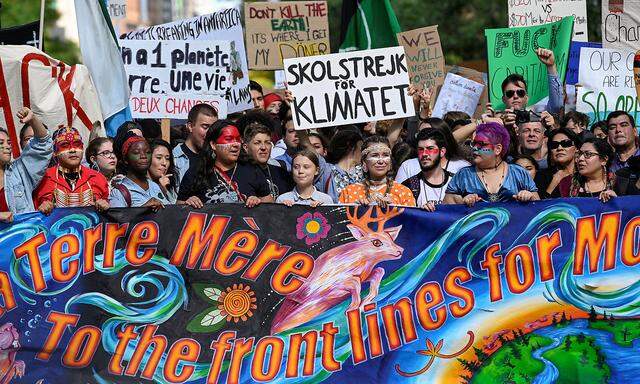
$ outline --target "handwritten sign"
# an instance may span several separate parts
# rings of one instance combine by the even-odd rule
[[[627,49],[637,50],[640,45],[640,0],[632,0],[618,1],[602,0],[602,40],[604,48]]]
[[[580,55],[581,49],[585,47],[594,48],[603,48],[601,43],[586,42],[572,41],[570,46],[570,50],[568,62],[567,67],[566,79],[565,81],[567,85],[573,85],[577,83],[578,79],[580,59]]]
[[[437,27],[436,25],[404,32],[397,34],[398,42],[404,47],[407,57],[411,84],[416,85],[418,89],[441,86],[444,81],[445,75],[444,66],[445,62]]]
[[[121,52],[131,91],[130,107],[134,118],[186,118],[190,108],[197,101],[206,102],[215,107],[220,117],[225,117],[227,113],[225,96],[231,84],[231,70],[230,43],[226,41],[164,41],[142,40],[120,40]]]
[[[478,71],[473,69],[459,66],[451,66],[445,65],[445,69],[448,73],[452,73],[465,78],[473,81],[480,84],[484,85],[482,93],[474,113],[471,116],[475,118],[480,118],[485,111],[485,107],[489,100],[488,97],[488,87],[486,86],[488,82],[488,77],[487,73]]]
[[[126,0],[108,0],[108,6],[107,8],[111,19],[114,20],[124,19],[126,16],[127,5],[126,4]]]
[[[412,99],[408,94],[409,78],[404,49],[400,47],[387,48],[293,59],[285,59],[285,73],[288,89],[292,91],[294,98],[292,105],[294,125],[296,129],[308,129],[339,125],[409,117],[415,114]]]
[[[555,53],[557,71],[562,82],[564,78],[566,70],[573,24],[573,17],[565,17],[561,21],[537,26],[494,29],[485,30],[485,35],[487,39],[489,75],[489,91],[490,101],[497,110],[503,109],[501,83],[509,75],[513,73],[520,73],[527,82],[527,91],[529,95],[529,103],[533,105],[548,96],[547,68],[538,58],[535,52],[537,47],[550,49]]]
[[[573,41],[588,41],[587,15],[587,8],[585,0],[508,0],[509,27],[534,26],[559,21],[564,17],[570,16],[574,16],[574,20]]]
[[[445,113],[451,111],[460,111],[465,112],[471,116],[474,114],[483,91],[484,85],[457,75],[452,73],[448,73],[445,79],[444,83],[436,101],[432,115],[434,117],[442,118]]]
[[[283,59],[329,54],[330,50],[328,16],[328,7],[326,1],[297,1],[295,2],[267,2],[245,3],[245,8],[247,51],[250,68],[258,70],[271,70],[283,68]]]
[[[230,8],[206,15],[180,21],[139,29],[122,35],[121,39],[136,40],[203,40],[230,41],[230,52],[232,81],[231,92],[227,95],[229,113],[239,112],[244,110],[253,108],[249,86],[249,78],[241,19],[239,9]]]
[[[610,112],[617,110],[623,110],[628,112],[636,118],[639,108],[634,81],[633,64],[635,51],[600,48],[582,48],[580,56],[579,87],[577,87],[577,100],[576,107],[578,111],[588,114],[593,121],[604,120]]]

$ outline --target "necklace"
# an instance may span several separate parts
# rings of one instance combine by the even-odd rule
[[[273,182],[273,179],[270,170],[269,164],[267,164],[266,167],[268,175],[267,177],[266,175],[268,187],[269,185],[270,194],[274,199],[275,201],[279,195],[279,189],[277,185]]]
[[[233,170],[232,174],[229,180],[226,180],[226,178],[218,173],[225,172],[221,170],[216,166],[215,167],[215,174],[219,184],[222,184],[226,190],[228,194],[231,194],[233,189],[235,191],[232,184],[237,168],[237,163],[236,163]],[[222,176],[222,181],[221,179]]]
[[[503,168],[500,180],[498,183],[498,187],[496,192],[490,192],[490,189],[488,183],[485,178],[485,171],[481,169],[480,177],[483,184],[487,193],[488,201],[493,202],[498,202],[500,199],[500,195],[499,193],[503,183],[506,173]],[[502,162],[494,168],[496,169],[504,163]]]
[[[589,189],[588,181],[586,181],[584,185],[585,192],[589,194],[592,198],[594,194],[594,193],[598,193],[596,192],[591,192],[590,187]],[[601,191],[605,190],[606,188],[606,182],[603,182],[604,187]]]

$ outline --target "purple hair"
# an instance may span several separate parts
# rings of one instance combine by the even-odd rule
[[[506,157],[509,150],[510,142],[510,136],[506,128],[502,125],[493,121],[488,123],[483,123],[477,126],[476,132],[476,136],[482,136],[488,139],[490,143],[495,145],[500,144],[502,145],[502,153],[499,155],[503,158]]]

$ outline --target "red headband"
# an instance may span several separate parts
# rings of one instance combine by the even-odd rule
[[[145,141],[147,140],[143,137],[139,136],[132,136],[125,141],[122,148],[122,153],[123,157],[126,157],[131,146],[136,143]]]

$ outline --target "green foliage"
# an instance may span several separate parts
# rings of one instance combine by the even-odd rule
[[[625,347],[631,347],[634,340],[640,337],[640,319],[616,319],[612,320],[598,320],[590,323],[588,327],[605,331],[612,333],[614,337],[614,342]]]
[[[44,44],[45,52],[54,58],[61,60],[68,64],[74,64],[79,62],[79,49],[77,45],[69,41],[60,39],[53,36],[56,21],[60,16],[55,8],[55,1],[48,0],[45,4],[45,26],[44,30],[45,34]],[[0,11],[0,19],[1,27],[5,28],[20,25],[40,19],[40,0],[24,0],[14,1],[3,1]]]
[[[606,383],[610,377],[610,369],[606,364],[606,358],[599,349],[591,347],[590,343],[579,342],[578,336],[572,335],[566,337],[561,345],[544,353],[542,356],[552,362],[559,369],[559,377],[557,382],[565,384],[578,383]],[[586,336],[587,341],[594,338]]]

